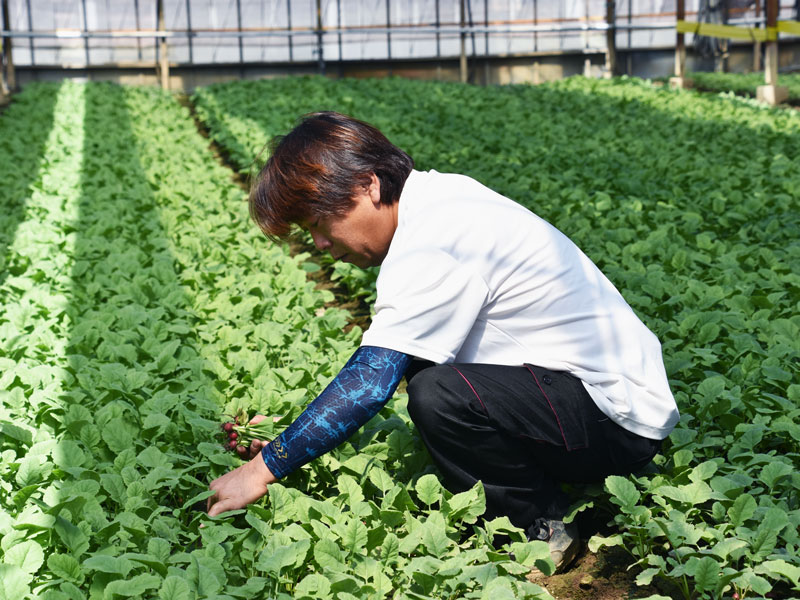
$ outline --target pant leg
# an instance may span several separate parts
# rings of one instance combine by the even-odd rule
[[[524,529],[538,517],[561,519],[570,503],[559,487],[562,481],[581,482],[600,481],[610,473],[627,473],[648,462],[660,447],[660,442],[640,437],[619,427],[599,411],[580,381],[567,373],[550,371],[536,366],[515,367],[492,365],[456,364],[434,366],[417,371],[410,380],[408,410],[448,488],[455,492],[469,489],[479,480],[483,482],[487,500],[486,519],[506,514],[514,524]]]

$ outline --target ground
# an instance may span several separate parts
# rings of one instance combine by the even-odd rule
[[[635,580],[638,570],[630,568],[632,558],[621,548],[603,548],[596,554],[585,550],[567,572],[550,576],[545,576],[539,572],[528,575],[529,580],[543,587],[557,600],[620,600],[632,598],[645,598],[653,594],[672,595],[665,591],[654,586],[642,587],[636,585]]]

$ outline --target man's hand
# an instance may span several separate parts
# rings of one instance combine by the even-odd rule
[[[260,453],[263,447],[267,445],[267,441],[257,439],[252,441],[248,447],[242,446],[237,446],[236,451],[243,460],[251,459]],[[248,425],[254,425],[268,418],[263,415],[257,415],[248,422]],[[277,416],[272,418],[274,422],[278,422],[282,418]]]
[[[232,471],[213,481],[209,487],[216,493],[208,499],[207,504],[208,516],[215,516],[221,513],[241,508],[257,500],[266,494],[268,484],[277,480],[267,466],[259,453],[248,462]]]

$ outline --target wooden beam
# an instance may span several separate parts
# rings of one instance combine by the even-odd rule
[[[753,49],[753,71],[757,72],[761,70],[761,42],[755,39]],[[755,14],[756,18],[761,18],[761,0],[755,0]]]
[[[680,29],[680,24],[685,22],[685,0],[677,0],[676,14],[678,27],[677,26],[674,74],[669,83],[671,88],[684,89],[690,86],[690,82],[686,79],[685,74],[686,49],[685,44],[685,33]]]
[[[2,47],[3,63],[0,67],[2,70],[2,84],[7,94],[17,90],[15,69],[13,61],[12,44],[12,40],[9,36],[2,39]],[[2,0],[2,17],[5,29],[10,30],[9,5],[8,0]]]
[[[617,74],[616,57],[616,21],[615,0],[606,0],[606,19],[608,26],[606,33],[606,40],[607,44],[606,55],[606,68],[605,77],[612,78]]]
[[[170,88],[169,75],[168,45],[166,36],[160,38],[159,47],[159,70],[161,88],[167,90]],[[163,0],[157,0],[157,18],[159,31],[166,31],[165,22]]]
[[[766,42],[765,61],[765,85],[757,87],[757,99],[770,105],[775,106],[785,101],[788,97],[788,88],[778,86],[778,47],[777,36]],[[779,10],[778,0],[767,0],[766,5],[767,31],[777,31],[777,21]]]

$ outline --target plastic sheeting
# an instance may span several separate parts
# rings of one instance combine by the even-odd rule
[[[164,0],[165,29],[180,33],[169,39],[169,61],[181,64],[280,63],[318,60],[317,0]],[[322,53],[325,61],[454,57],[460,54],[460,36],[456,30],[460,21],[460,0],[320,0],[323,35]],[[482,31],[466,35],[466,51],[469,56],[528,54],[533,52],[602,51],[605,47],[605,31],[531,32],[530,27],[556,28],[606,24],[606,0],[466,0],[465,24],[490,28],[490,33]],[[132,32],[157,29],[156,0],[9,0],[10,22],[5,28],[17,32],[107,32],[111,31]],[[113,38],[39,37],[32,39],[14,37],[14,62],[18,65],[94,65],[156,61],[158,44],[155,38]],[[617,0],[616,9],[618,26],[675,25],[675,0]],[[617,48],[673,47],[675,40],[675,29],[617,30]],[[687,18],[694,19],[701,0],[686,0]],[[732,11],[731,17],[755,17],[753,8]],[[785,18],[793,16],[789,7]],[[242,38],[232,35],[242,30]]]

